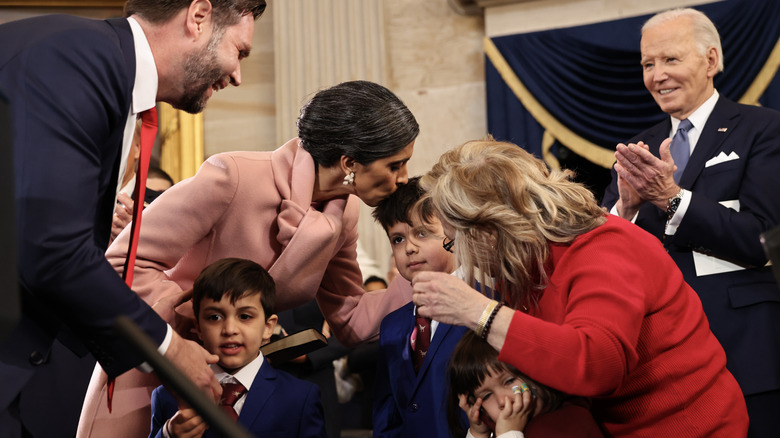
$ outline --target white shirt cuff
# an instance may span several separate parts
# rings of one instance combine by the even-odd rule
[[[168,349],[172,340],[173,332],[172,327],[167,323],[166,335],[164,339],[158,348],[158,352],[164,356]],[[136,368],[140,371],[145,373],[149,373],[153,371],[153,368],[146,362],[144,362],[137,367]]]
[[[162,436],[165,438],[171,438],[168,428],[170,420],[169,418],[164,424],[162,430]]]
[[[610,213],[611,214],[620,217],[620,216],[617,210],[616,204],[611,208]],[[633,223],[635,223],[638,216],[638,211],[631,219],[630,221]]]

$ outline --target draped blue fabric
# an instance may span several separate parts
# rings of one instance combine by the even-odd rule
[[[612,151],[618,142],[624,141],[666,117],[657,106],[643,84],[639,48],[641,27],[650,15],[590,25],[492,38],[493,43],[517,77],[550,115],[581,138]],[[766,63],[780,35],[780,0],[729,0],[695,7],[710,17],[720,32],[724,54],[725,70],[714,78],[718,92],[738,102]],[[544,129],[522,104],[488,58],[486,62],[486,81],[489,132],[498,139],[512,141],[541,157],[541,141]],[[759,100],[762,105],[780,109],[780,81],[776,76]],[[566,149],[553,148],[554,152]]]

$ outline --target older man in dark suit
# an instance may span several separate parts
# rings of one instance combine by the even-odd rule
[[[0,345],[0,436],[72,436],[75,431],[44,432],[41,426],[71,414],[68,406],[59,406],[57,411],[45,412],[45,401],[25,396],[28,389],[36,386],[37,377],[61,366],[50,352],[55,337],[73,351],[89,350],[111,377],[140,365],[142,361],[112,329],[116,316],[127,315],[157,342],[162,352],[201,387],[217,397],[221,390],[207,364],[217,359],[194,343],[180,338],[156,313],[128,288],[104,258],[123,162],[138,115],[162,100],[192,113],[201,111],[212,92],[241,81],[239,61],[249,53],[255,20],[265,8],[265,0],[128,0],[125,19],[99,21],[61,15],[20,20],[0,26],[0,87],[7,92],[12,112],[15,200],[18,229],[18,260],[23,320]],[[50,393],[74,386],[56,379]]]
[[[685,279],[699,294],[712,330],[727,352],[727,365],[742,388],[750,414],[750,437],[780,437],[780,320],[780,294],[759,239],[761,233],[780,223],[780,198],[775,194],[780,187],[780,113],[772,110],[737,104],[719,95],[713,86],[713,77],[723,69],[723,57],[718,33],[711,21],[703,14],[693,9],[678,9],[659,14],[650,19],[642,29],[641,52],[645,85],[661,108],[670,118],[617,147],[612,183],[605,193],[604,203],[614,213],[631,220],[660,239],[683,272]]]

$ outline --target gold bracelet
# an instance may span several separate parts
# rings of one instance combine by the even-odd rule
[[[488,320],[494,309],[498,304],[498,302],[492,299],[487,305],[482,314],[480,318],[477,326],[475,331],[477,335],[481,337],[486,325]]]

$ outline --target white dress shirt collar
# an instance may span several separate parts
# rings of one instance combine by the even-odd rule
[[[224,370],[217,364],[210,365],[218,381],[222,382],[226,377],[231,376],[240,383],[247,389],[251,388],[253,382],[264,360],[262,353],[259,353],[256,358],[232,375]]]
[[[715,89],[713,95],[708,99],[687,118],[692,124],[692,129],[688,131],[690,150],[691,154],[697,143],[703,128],[719,99],[719,93]],[[672,128],[670,132],[670,137],[673,137],[677,130],[681,120],[671,117]]]
[[[149,109],[155,106],[158,86],[158,79],[155,61],[147,39],[140,25],[133,17],[127,19],[130,25],[133,35],[136,58],[136,69],[135,80],[132,99],[132,113],[136,114]]]

